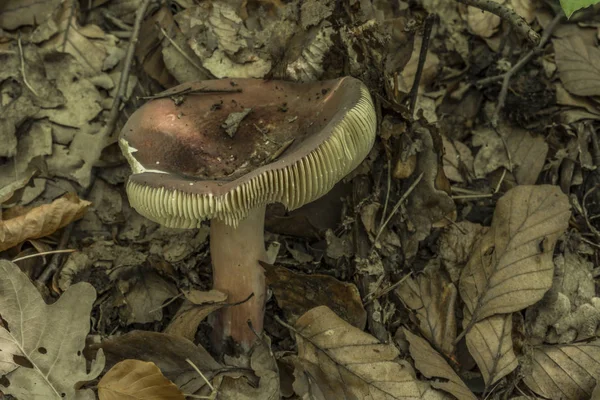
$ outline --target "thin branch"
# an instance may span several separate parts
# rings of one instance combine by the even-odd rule
[[[17,262],[36,257],[44,256],[53,254],[64,253],[71,253],[77,251],[74,249],[66,249],[62,250],[54,250],[43,252],[33,254],[25,256],[19,257],[13,259],[12,262]]]
[[[415,74],[414,81],[409,96],[409,110],[412,116],[414,116],[415,109],[419,86],[425,63],[431,35],[437,16],[436,14],[429,14],[426,19],[424,28],[417,69]]]
[[[532,45],[537,46],[540,41],[540,37],[538,33],[533,30],[525,20],[514,11],[506,6],[496,2],[493,0],[457,0],[457,1],[466,5],[478,8],[482,10],[487,11],[498,16],[509,23],[518,33],[529,41]]]
[[[111,138],[116,139],[113,132],[119,116],[120,107],[125,96],[128,80],[139,35],[141,24],[144,18],[147,8],[152,0],[143,0],[138,9],[131,37],[125,59],[119,82],[117,93],[113,102],[106,124],[100,133],[101,138]]]
[[[196,63],[172,38],[168,36],[167,32],[157,23],[156,26],[158,27],[162,34],[181,55],[197,69],[201,72],[206,75],[210,78],[214,78],[214,75],[204,67]]]
[[[19,32],[17,41],[19,50],[20,60],[21,72],[23,79],[23,81],[26,86],[35,96],[39,97],[38,93],[34,90],[27,80],[25,70],[25,63],[24,54],[21,41],[21,36],[20,32]]]
[[[71,28],[72,20],[75,14],[76,1],[72,0],[71,3],[71,7],[69,16],[67,22],[68,22],[65,30],[64,39],[62,45],[62,52],[65,52],[70,28]]]

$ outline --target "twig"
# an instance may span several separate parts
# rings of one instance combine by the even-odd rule
[[[125,59],[119,82],[117,93],[113,102],[106,124],[100,133],[101,138],[109,138],[113,136],[113,132],[119,115],[120,107],[125,95],[130,72],[141,26],[144,16],[149,5],[152,0],[143,0],[138,9]]]
[[[198,396],[190,394],[185,394],[185,396],[194,398],[199,399],[208,399],[212,400],[216,398],[217,392],[210,382],[196,365],[188,358],[186,358],[186,362],[191,365],[194,370],[199,374],[211,390],[211,394],[208,396]]]
[[[527,39],[532,45],[537,46],[540,41],[540,37],[527,23],[524,19],[511,9],[493,0],[457,0],[457,1],[466,5],[478,8],[482,10],[487,11],[498,16],[509,23],[519,34]]]
[[[364,305],[368,304],[374,300],[385,295],[400,285],[413,274],[410,272],[397,282],[389,286],[388,287],[377,294],[373,293],[375,292],[368,294],[363,301],[368,298],[368,299],[364,304]]]
[[[379,226],[382,226],[384,221],[385,216],[387,212],[387,209],[389,201],[391,186],[391,162],[388,155],[387,166],[387,186],[386,195],[384,203],[384,206],[380,221]]]
[[[409,96],[409,111],[413,117],[414,115],[416,102],[418,95],[419,86],[425,63],[430,40],[431,35],[437,16],[436,14],[429,14],[425,20],[424,31],[420,51],[418,64],[413,83]]]
[[[62,253],[56,252],[58,253],[54,254],[50,262],[35,281],[45,285],[51,277],[58,269],[60,263],[62,259]],[[69,239],[73,228],[74,223],[70,223],[72,224],[67,225],[63,231],[58,246],[59,250],[64,249],[67,245]]]
[[[373,244],[374,245],[376,244],[381,234],[391,219],[397,211],[403,202],[412,192],[418,184],[419,184],[423,177],[424,173],[421,173],[408,189],[398,201],[382,225],[381,225],[375,238]]]
[[[211,78],[214,78],[214,75],[209,71],[203,67],[199,65],[185,52],[181,48],[172,38],[168,36],[167,32],[157,23],[156,25],[160,30],[162,34],[174,47],[181,55],[197,69],[204,74]]]
[[[203,88],[193,89],[190,87],[176,91],[170,91],[159,93],[154,95],[146,96],[138,96],[137,99],[148,100],[165,98],[187,94],[206,93],[242,93],[242,88],[228,89],[213,89]]]
[[[44,252],[29,255],[21,257],[14,258],[11,262],[16,262],[21,261],[32,258],[37,257],[53,254],[64,253],[71,253],[77,251],[73,249],[65,249],[63,250],[55,250]]]
[[[25,62],[23,48],[22,50],[21,35],[19,31],[17,43],[19,49],[20,61],[21,71],[23,79],[23,81],[26,86],[35,96],[39,97],[38,93],[32,87],[27,80],[25,70]]]
[[[539,41],[537,45],[524,56],[509,70],[503,74],[483,79],[477,82],[478,87],[479,86],[499,80],[502,80],[502,85],[500,93],[498,97],[498,102],[494,111],[491,122],[493,126],[497,126],[499,115],[505,103],[508,92],[509,83],[511,78],[519,71],[535,56],[541,53],[544,47],[551,37],[554,30],[564,17],[564,13],[560,11],[546,28],[541,39]]]

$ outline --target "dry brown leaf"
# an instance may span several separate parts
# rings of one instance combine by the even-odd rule
[[[260,342],[253,349],[250,358],[250,367],[259,380],[258,384],[254,385],[248,381],[243,374],[235,373],[227,373],[219,375],[215,380],[214,385],[215,389],[218,393],[218,398],[224,400],[278,400],[281,398],[280,393],[280,387],[279,372],[277,362],[270,348],[271,345],[269,337],[264,336]]]
[[[478,240],[486,233],[489,228],[467,221],[461,221],[447,227],[442,233],[439,242],[439,256],[443,265],[450,276],[452,282],[456,284],[459,280],[462,271],[464,266],[468,261],[473,248],[477,245]]]
[[[467,6],[466,20],[469,28],[472,33],[483,38],[489,38],[496,32],[502,20],[499,16],[472,6]],[[503,5],[506,0],[492,0]]]
[[[556,63],[560,74],[560,78],[563,84],[568,91],[576,95],[583,96],[596,96],[600,95],[600,49],[586,45],[583,39],[576,35],[572,35],[562,38],[553,40]]]
[[[4,394],[9,394],[21,399],[36,400],[61,399],[79,399],[84,400],[96,398],[91,390],[79,390],[82,384],[96,378],[101,372],[104,365],[104,356],[102,351],[98,352],[88,374],[85,359],[82,354],[90,327],[90,314],[96,295],[94,288],[90,284],[82,282],[72,285],[53,305],[47,305],[35,287],[16,265],[6,260],[0,260],[0,310],[3,322],[0,329],[0,374],[4,375],[0,388]]]
[[[399,353],[394,344],[382,344],[374,337],[350,325],[325,306],[320,306],[309,311],[298,319],[293,330],[297,341],[298,351],[297,374],[307,373],[313,378],[313,384],[329,399],[420,399],[422,395],[419,384],[410,365],[397,360]],[[296,393],[302,397],[309,393]]]
[[[48,235],[76,220],[81,218],[91,203],[85,200],[81,200],[74,194],[69,193],[49,204],[37,207],[22,215],[8,220],[0,221],[0,251],[10,248],[28,239],[40,238]]]
[[[512,332],[512,314],[504,314],[489,317],[473,325],[472,329],[466,334],[466,343],[470,353],[476,362],[483,376],[487,388],[514,370],[519,365],[513,349]],[[465,319],[463,324],[466,326],[469,320]]]
[[[592,342],[558,346],[542,346],[534,348],[532,369],[526,372],[524,380],[528,387],[541,396],[555,400],[582,400],[590,398],[597,382],[600,378],[600,339]]]
[[[286,319],[293,324],[303,314],[315,307],[322,305],[327,306],[344,319],[361,330],[366,326],[366,312],[363,306],[359,291],[355,285],[339,281],[331,276],[316,274],[307,275],[292,272],[286,268],[262,264],[265,269],[267,283],[272,289],[278,305],[283,309]]]
[[[98,384],[98,392],[100,400],[133,400],[137,399],[144,400],[184,400],[185,398],[183,394],[174,383],[168,380],[154,363],[129,359],[121,362],[112,367],[103,377]]]
[[[8,30],[13,30],[24,25],[29,25],[33,26],[46,18],[60,2],[60,0],[47,0],[43,1],[35,0],[4,0],[0,6],[0,28]]]
[[[470,149],[464,144],[462,142],[449,140],[446,136],[442,135],[444,149],[443,166],[445,175],[452,181],[461,183],[470,180],[473,174],[473,163],[474,159]]]
[[[194,394],[207,384],[191,365],[186,362],[187,357],[200,370],[208,380],[212,379],[216,371],[223,368],[220,364],[216,362],[204,348],[184,338],[157,332],[141,331],[133,331],[119,337],[114,337],[92,346],[91,349],[102,348],[106,355],[108,368],[121,361],[128,359],[134,359],[152,362],[158,366],[167,379],[175,383],[183,392]]]
[[[534,136],[524,129],[501,124],[497,131],[491,128],[486,128],[476,131],[473,140],[473,145],[481,148],[474,159],[474,168],[476,177],[483,178],[489,173],[501,167],[512,171],[518,184],[523,185],[535,184],[542,170],[548,150],[547,144],[542,136]],[[508,155],[507,150],[510,154],[510,160]]]
[[[470,259],[460,276],[459,291],[462,298],[473,317],[472,324],[492,315],[518,311],[540,300],[552,284],[554,267],[552,261],[553,250],[558,237],[566,230],[570,216],[570,207],[568,199],[557,186],[543,185],[541,186],[517,186],[506,193],[497,203],[491,227],[474,249]]]
[[[147,323],[161,320],[163,316],[162,308],[164,301],[177,295],[177,290],[174,284],[164,279],[155,272],[143,272],[133,280],[122,287],[126,289],[124,296],[126,306],[123,310],[124,316],[128,324],[139,323]]]
[[[431,386],[445,391],[451,394],[460,400],[466,399],[475,400],[476,397],[439,353],[436,352],[426,340],[415,335],[406,329],[403,330],[410,345],[410,352],[415,362],[416,368],[424,375],[429,378],[436,378],[442,380],[431,382]]]
[[[102,72],[104,61],[107,56],[107,51],[105,46],[98,43],[98,39],[104,39],[105,34],[97,25],[90,25],[82,27],[78,24],[76,16],[74,0],[67,0],[60,6],[51,18],[46,17],[42,20],[46,23],[50,23],[55,24],[58,28],[58,33],[54,35],[47,41],[43,43],[42,48],[50,50],[57,50],[62,53],[68,53],[75,58],[90,75],[94,75]]]
[[[186,300],[180,307],[175,315],[165,330],[165,333],[184,337],[191,341],[195,339],[196,332],[200,323],[210,314],[222,307],[226,304],[227,294],[214,290],[204,292],[196,290],[191,290],[184,293]]]
[[[421,333],[431,342],[436,349],[448,356],[454,354],[454,340],[456,336],[456,325],[455,308],[457,293],[456,287],[446,279],[441,271],[427,268],[424,273],[413,280],[410,276],[395,292],[409,308],[416,312]]]

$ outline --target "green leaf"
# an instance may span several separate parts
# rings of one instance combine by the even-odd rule
[[[560,0],[561,6],[565,13],[568,18],[576,11],[583,8],[596,4],[600,2],[600,0]]]

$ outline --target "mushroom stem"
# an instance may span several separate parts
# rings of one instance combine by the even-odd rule
[[[213,288],[228,294],[228,303],[241,302],[254,294],[250,299],[238,305],[225,307],[221,309],[213,326],[213,338],[216,348],[221,349],[228,337],[241,346],[243,350],[249,350],[257,338],[255,334],[250,328],[247,321],[251,321],[253,329],[258,333],[262,333],[266,293],[266,287],[264,270],[258,261],[266,261],[266,253],[264,245],[264,222],[266,206],[259,206],[249,212],[247,217],[239,222],[238,227],[232,227],[217,219],[211,220],[210,241],[210,247],[213,270]]]

